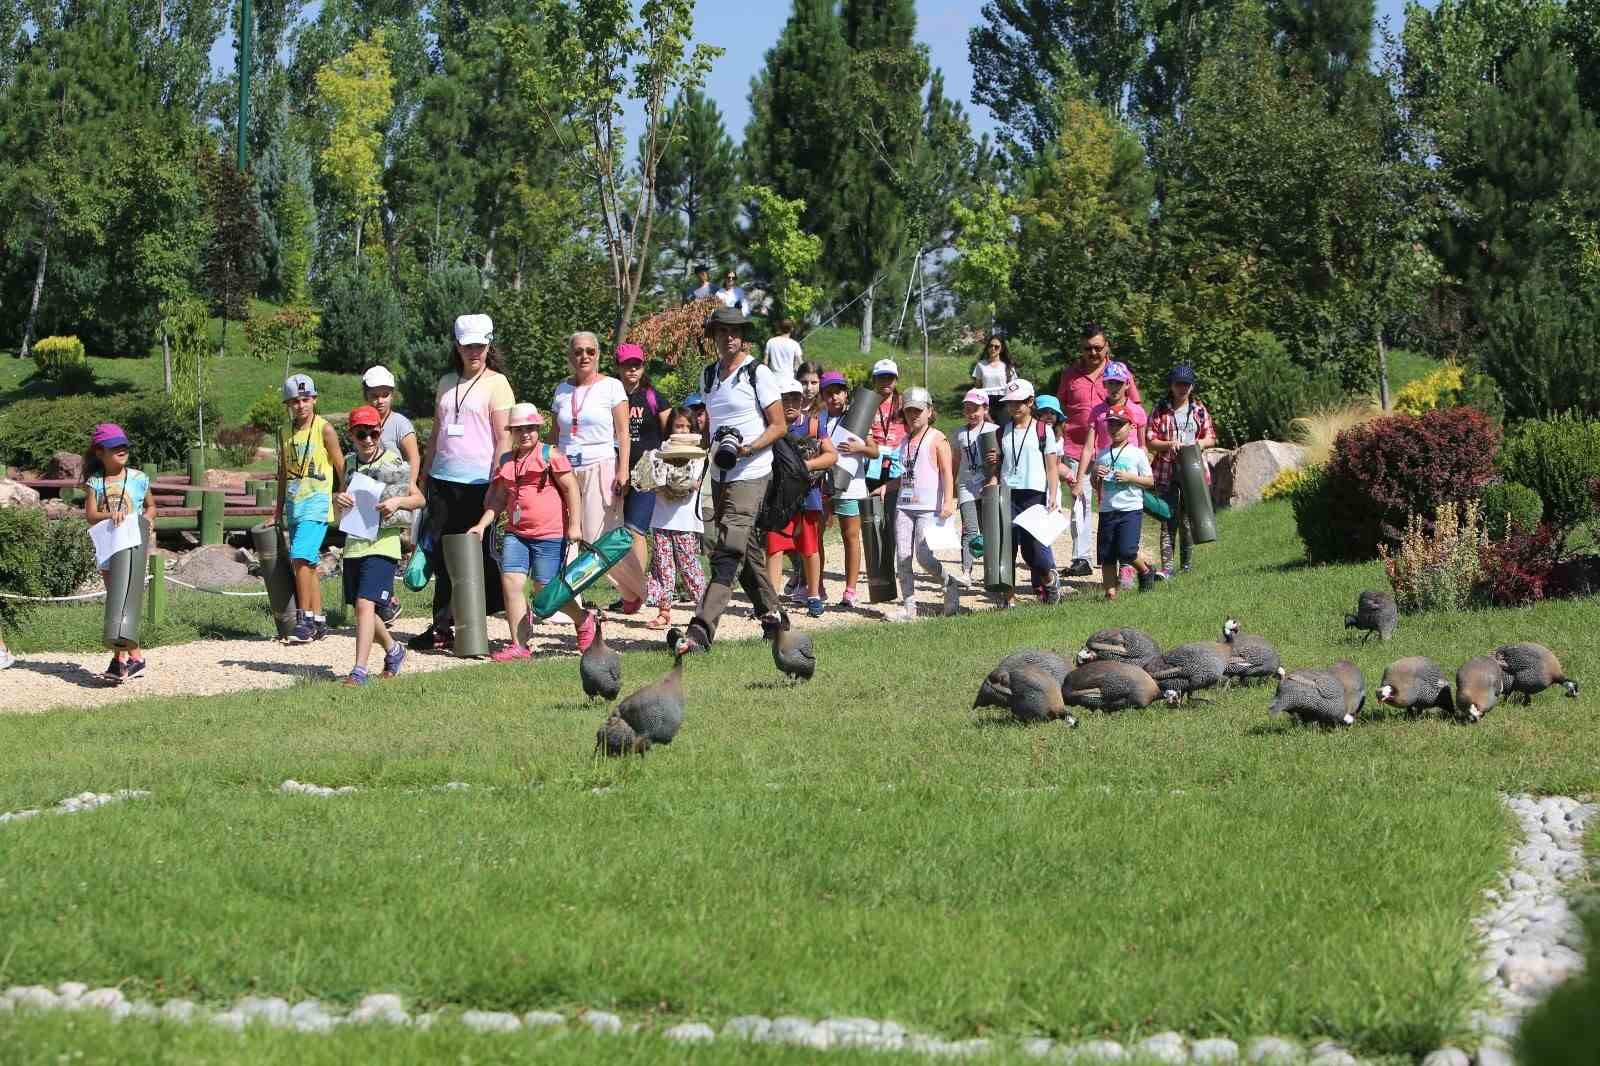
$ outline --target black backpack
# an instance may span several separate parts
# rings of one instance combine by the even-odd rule
[[[766,532],[782,531],[800,514],[807,494],[812,486],[812,479],[797,441],[791,434],[781,437],[771,446],[772,462],[771,478],[757,520],[757,529]]]

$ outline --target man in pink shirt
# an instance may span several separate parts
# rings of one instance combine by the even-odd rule
[[[1075,577],[1089,576],[1094,572],[1089,559],[1095,554],[1095,529],[1096,513],[1088,494],[1088,478],[1077,479],[1072,460],[1080,456],[1091,438],[1091,414],[1096,406],[1109,400],[1103,378],[1110,361],[1110,350],[1102,326],[1091,322],[1080,331],[1081,343],[1079,358],[1062,372],[1057,392],[1064,414],[1064,455],[1067,460],[1068,476],[1074,485],[1072,524],[1074,532],[1074,559],[1066,574]],[[1130,373],[1123,388],[1128,402],[1140,404],[1140,395]],[[1143,418],[1137,426],[1142,438]]]

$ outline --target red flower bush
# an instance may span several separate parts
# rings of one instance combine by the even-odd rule
[[[1477,587],[1479,596],[1495,607],[1520,606],[1540,601],[1555,590],[1551,586],[1559,538],[1558,530],[1549,523],[1542,523],[1534,533],[1513,532],[1511,536],[1485,545],[1480,552],[1482,566]]]
[[[1461,407],[1429,412],[1421,416],[1393,415],[1366,422],[1339,433],[1323,476],[1326,521],[1332,525],[1331,536],[1321,539],[1339,544],[1338,558],[1358,559],[1375,557],[1379,545],[1396,546],[1405,534],[1410,515],[1425,516],[1425,532],[1432,536],[1432,517],[1443,503],[1463,506],[1477,499],[1484,485],[1496,477],[1495,458],[1501,440],[1500,429],[1477,410]]]
[[[676,367],[687,355],[692,363],[705,362],[701,347],[706,317],[720,305],[715,299],[708,298],[665,310],[642,319],[628,328],[628,340],[640,345],[650,358],[660,360],[670,367]]]

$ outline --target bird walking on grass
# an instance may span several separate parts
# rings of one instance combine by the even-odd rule
[[[1114,711],[1129,708],[1144,708],[1164,697],[1171,703],[1177,703],[1180,694],[1175,690],[1168,690],[1164,693],[1158,684],[1142,667],[1129,663],[1108,660],[1088,662],[1072,671],[1061,685],[1066,706],[1081,706],[1103,711]]]
[[[1232,616],[1225,620],[1222,631],[1222,642],[1229,646],[1231,652],[1225,671],[1225,676],[1245,684],[1258,680],[1273,678],[1281,679],[1284,675],[1278,650],[1271,642],[1257,635],[1242,633],[1240,623]]]
[[[614,711],[602,724],[596,735],[595,751],[608,757],[618,757],[633,753],[643,756],[651,746],[650,738],[637,735],[630,725]]]
[[[1567,677],[1559,660],[1549,648],[1537,643],[1524,642],[1499,646],[1492,655],[1500,667],[1511,679],[1510,694],[1521,697],[1521,703],[1530,704],[1532,696],[1556,685],[1562,686],[1567,697],[1576,698],[1579,694],[1578,682]]]
[[[1009,673],[1009,697],[1006,706],[1015,719],[1026,724],[1058,720],[1064,722],[1069,728],[1078,726],[1078,719],[1067,711],[1060,683],[1049,673],[1037,667],[1023,666]]]
[[[1191,697],[1197,691],[1213,687],[1223,680],[1231,653],[1229,646],[1215,642],[1196,642],[1175,646],[1145,669],[1163,689],[1176,692],[1181,700]]]
[[[1496,659],[1488,656],[1478,656],[1470,659],[1459,668],[1456,674],[1455,703],[1470,722],[1477,723],[1511,691],[1513,680]]]
[[[579,669],[583,690],[591,702],[598,696],[609,702],[616,699],[620,691],[622,679],[622,664],[620,655],[605,642],[603,634],[603,625],[605,618],[602,612],[595,611],[596,631],[595,638],[579,658]]]
[[[761,625],[763,637],[771,642],[773,658],[778,669],[793,681],[806,681],[813,677],[816,667],[816,656],[810,635],[793,630],[786,610],[780,607],[776,618],[770,616],[762,618]]]
[[[684,718],[685,706],[682,677],[685,647],[680,634],[675,629],[668,637],[669,646],[675,649],[673,667],[663,678],[630,694],[617,705],[615,713],[640,737],[646,738],[653,744],[670,744],[680,730]]]
[[[1275,697],[1269,707],[1269,714],[1285,713],[1302,723],[1333,727],[1354,725],[1364,694],[1364,684],[1359,671],[1345,660],[1331,668],[1306,668],[1289,672],[1280,679]]]
[[[1448,714],[1454,714],[1454,705],[1449,681],[1440,665],[1431,659],[1423,656],[1412,656],[1397,660],[1386,668],[1376,694],[1378,702],[1399,708],[1409,713],[1420,713],[1430,708],[1437,708]]]
[[[1055,652],[1043,649],[1026,649],[1005,656],[981,684],[972,709],[988,706],[1010,709],[1013,691],[1013,674],[1024,669],[1041,670],[1053,679],[1058,687],[1072,669],[1064,657]]]
[[[1121,661],[1143,667],[1160,658],[1162,654],[1160,647],[1151,635],[1135,627],[1113,627],[1100,630],[1090,635],[1075,658],[1080,665],[1097,660]]]
[[[1391,641],[1398,627],[1398,609],[1395,599],[1391,594],[1373,590],[1364,590],[1359,594],[1356,612],[1345,616],[1345,628],[1364,630],[1363,643],[1373,634],[1377,633],[1382,641]]]

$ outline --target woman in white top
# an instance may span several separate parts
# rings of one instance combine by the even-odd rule
[[[1017,373],[1005,339],[1000,334],[990,334],[970,374],[975,386],[989,397],[989,417],[1003,429],[1009,420],[1003,397],[1008,384],[1017,379]]]
[[[955,435],[957,501],[962,522],[962,568],[964,577],[970,582],[975,563],[972,547],[973,540],[980,533],[979,501],[986,486],[997,484],[997,478],[984,462],[982,436],[997,432],[997,427],[988,420],[989,400],[984,390],[973,388],[966,393],[963,404],[964,425]]]
[[[590,542],[623,524],[623,503],[630,465],[629,403],[623,382],[599,372],[599,343],[594,333],[580,332],[569,337],[567,359],[572,375],[556,387],[552,407],[558,430],[557,443],[570,462],[577,481],[582,509],[581,524],[583,538]],[[607,572],[621,596],[620,613],[634,614],[642,607],[645,590],[644,570],[632,552]]]
[[[913,557],[944,586],[944,615],[955,615],[962,586],[954,574],[948,574],[924,541],[933,522],[950,518],[956,509],[951,450],[945,434],[932,426],[932,401],[928,390],[918,387],[908,390],[901,406],[907,434],[902,446],[903,472],[900,482],[895,521],[897,571],[902,605],[888,614],[890,621],[903,622],[916,620]]]
[[[1012,424],[1002,432],[999,441],[1000,477],[1010,488],[1013,524],[1017,515],[1038,504],[1053,512],[1059,505],[1059,458],[1063,451],[1059,439],[1032,419],[1034,390],[1030,382],[1019,378],[1008,385],[1005,397]],[[1014,524],[1013,540],[1029,568],[1033,590],[1043,603],[1055,603],[1059,597],[1059,587],[1051,545],[1040,543],[1023,528]],[[1003,606],[1012,606],[1015,592],[1006,594]]]

